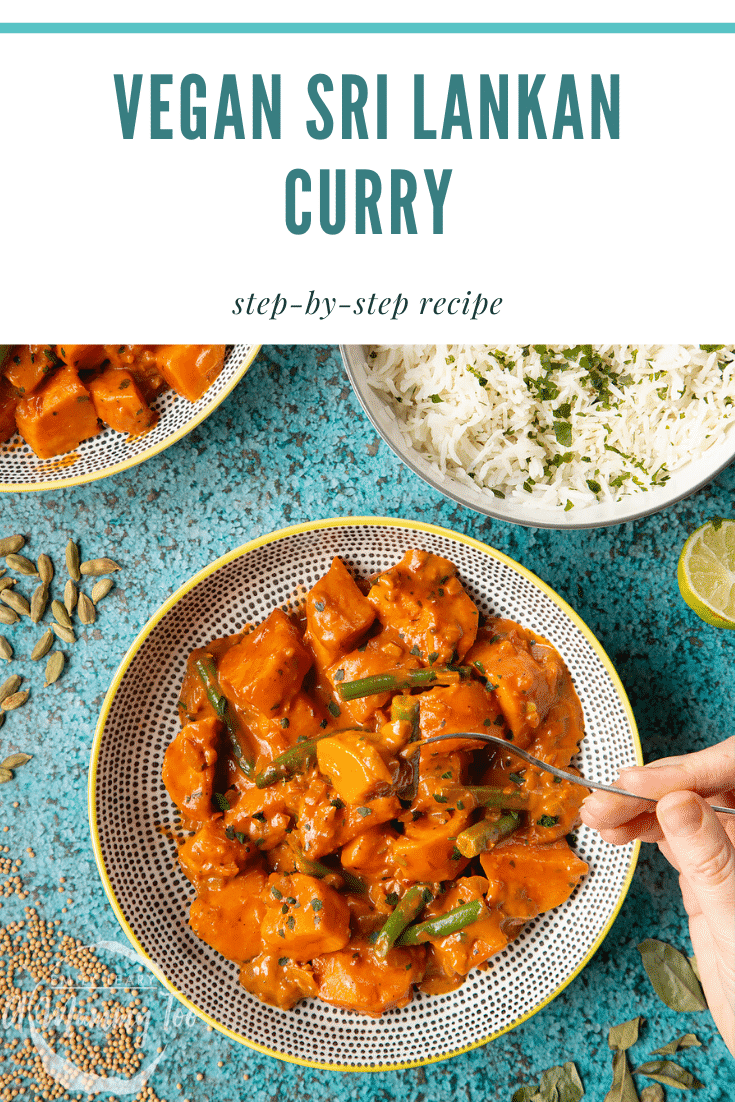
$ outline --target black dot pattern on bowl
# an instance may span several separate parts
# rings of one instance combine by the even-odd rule
[[[72,455],[78,456],[70,463],[70,455],[40,460],[28,445],[16,434],[8,441],[0,444],[0,484],[23,484],[31,486],[41,483],[60,484],[86,476],[98,477],[111,467],[134,460],[141,461],[181,431],[185,431],[217,405],[224,393],[245,372],[254,354],[254,346],[241,344],[228,347],[223,370],[201,399],[192,403],[170,390],[158,396],[151,406],[159,412],[159,420],[152,430],[138,437],[130,437],[107,427],[95,437],[82,442]]]
[[[186,923],[192,889],[178,869],[172,841],[164,829],[173,822],[173,807],[160,779],[164,750],[179,729],[176,708],[186,657],[193,647],[263,619],[275,605],[292,606],[327,569],[337,553],[362,577],[393,565],[410,548],[421,547],[451,559],[482,612],[507,615],[550,639],[559,649],[573,675],[586,717],[586,736],[576,763],[589,777],[611,782],[621,767],[636,763],[636,740],[625,705],[596,648],[558,603],[510,564],[452,537],[406,526],[346,525],[290,534],[249,551],[214,572],[181,597],[149,634],[132,660],[115,695],[102,735],[93,787],[102,862],[120,908],[135,937],[175,990],[242,1041],[263,1046],[275,1054],[330,1067],[367,1068],[424,1062],[482,1042],[533,1012],[566,983],[601,937],[623,894],[633,858],[633,846],[614,848],[585,828],[578,830],[578,852],[590,865],[590,872],[566,904],[539,917],[490,962],[486,972],[473,972],[461,989],[441,996],[417,995],[410,1005],[373,1020],[308,999],[288,1013],[260,1003],[238,984],[238,968],[197,939]]]

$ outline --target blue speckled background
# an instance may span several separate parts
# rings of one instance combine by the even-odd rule
[[[492,544],[534,571],[570,602],[597,635],[616,665],[636,713],[646,759],[709,745],[735,731],[735,633],[717,631],[698,620],[678,597],[675,563],[687,534],[712,514],[732,515],[735,465],[694,496],[658,515],[615,528],[568,533],[520,528],[481,517],[446,500],[402,467],[365,419],[347,381],[334,347],[265,347],[241,384],[214,414],[183,441],[134,470],[77,489],[0,497],[0,534],[20,531],[30,537],[26,554],[48,551],[63,572],[63,550],[69,535],[81,539],[83,557],[111,554],[125,566],[110,597],[100,607],[100,619],[73,648],[70,666],[57,687],[42,690],[42,671],[19,659],[11,669],[30,670],[31,701],[0,730],[0,755],[20,748],[36,755],[0,792],[0,843],[22,858],[28,900],[3,899],[0,924],[19,917],[29,903],[83,941],[124,940],[100,883],[92,855],[86,812],[87,765],[97,714],[113,672],[138,630],[167,596],[194,572],[230,548],[283,525],[326,516],[381,514],[439,523]],[[555,1001],[525,1024],[483,1048],[439,1064],[397,1073],[328,1073],[285,1064],[232,1043],[185,1016],[157,983],[145,995],[154,1015],[148,1046],[168,1046],[150,1083],[160,1099],[227,1102],[246,1096],[253,1102],[404,1099],[409,1102],[510,1100],[514,1088],[554,1062],[575,1060],[590,1102],[602,1102],[611,1082],[607,1027],[641,1013],[647,1022],[632,1055],[633,1066],[675,1035],[694,1030],[705,1045],[676,1057],[705,1083],[698,1102],[735,1099],[735,1068],[707,1012],[680,1016],[657,1001],[634,946],[645,936],[657,936],[689,951],[685,919],[675,876],[655,849],[644,847],[631,890],[610,935],[587,968]],[[31,635],[26,624],[1,629],[23,655]],[[59,876],[67,878],[63,895],[57,891]]]

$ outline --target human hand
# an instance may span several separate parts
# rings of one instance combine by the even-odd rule
[[[661,759],[646,766],[623,769],[616,783],[632,792],[659,799],[654,810],[649,803],[598,791],[586,798],[581,811],[581,820],[612,844],[623,845],[635,839],[657,843],[662,853],[679,873],[679,882],[689,921],[691,939],[709,1008],[729,1050],[735,1057],[735,816],[717,815],[711,810],[708,801],[735,808],[735,736],[724,742],[689,755]]]

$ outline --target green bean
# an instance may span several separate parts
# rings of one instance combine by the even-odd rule
[[[405,722],[411,724],[411,731],[408,742],[412,743],[418,740],[420,735],[420,698],[403,695],[395,695],[391,701],[391,722]],[[396,790],[399,798],[411,804],[418,794],[420,755],[415,755],[408,763],[411,771],[409,779]]]
[[[510,811],[496,819],[486,818],[461,832],[457,837],[455,844],[460,853],[467,858],[472,858],[487,850],[499,841],[509,836],[519,827],[520,817],[517,812]]]
[[[339,693],[344,702],[367,696],[379,694],[384,692],[399,691],[415,687],[425,687],[431,685],[449,685],[469,678],[472,674],[471,667],[430,667],[411,670],[399,668],[376,674],[349,682],[344,682],[339,685]]]
[[[416,884],[407,890],[385,922],[378,935],[374,948],[378,956],[385,958],[392,947],[403,932],[419,915],[433,898],[433,894],[429,888],[421,884]]]
[[[430,940],[444,937],[455,933],[479,919],[483,909],[483,904],[481,900],[474,900],[449,911],[438,915],[422,923],[407,928],[398,940],[398,945],[416,945]]]
[[[325,865],[318,861],[309,858],[293,844],[291,847],[297,869],[304,874],[320,879],[336,876],[341,877],[346,887],[354,893],[363,894],[367,891],[364,881],[341,868],[335,869]]]
[[[206,654],[195,661],[195,667],[200,678],[205,687],[208,698],[217,715],[225,723],[232,752],[238,766],[245,775],[250,776],[254,763],[245,755],[240,742],[240,735],[237,721],[233,713],[229,702],[222,692],[218,679],[215,661],[212,655]]]
[[[261,771],[255,778],[256,786],[261,789],[269,786],[282,779],[286,779],[302,772],[316,760],[316,749],[318,738],[298,742],[278,756]]]
[[[463,802],[466,809],[473,809],[478,807],[493,808],[508,810],[524,810],[528,807],[529,795],[525,792],[517,789],[511,792],[501,788],[490,786],[455,786],[450,788],[442,789],[441,794],[451,803],[456,805],[457,801]]]
[[[255,779],[256,786],[261,789],[269,786],[282,779],[286,779],[303,772],[316,760],[317,748],[317,743],[323,739],[349,731],[366,732],[367,728],[345,728],[338,731],[325,732],[311,739],[298,742],[279,755],[258,774]]]

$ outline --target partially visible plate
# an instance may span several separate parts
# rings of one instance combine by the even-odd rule
[[[93,481],[132,467],[155,455],[176,442],[193,429],[217,407],[244,376],[258,352],[261,345],[239,345],[228,346],[223,370],[201,399],[193,403],[169,390],[160,395],[151,406],[160,412],[159,422],[148,432],[135,438],[106,428],[96,436],[81,443],[74,452],[48,459],[40,459],[17,434],[5,443],[0,443],[0,492],[37,491],[73,486]]]
[[[456,502],[493,518],[531,527],[567,529],[581,529],[607,526],[637,519],[659,511],[699,490],[710,482],[735,459],[735,417],[722,439],[703,454],[672,473],[665,484],[640,493],[627,495],[612,503],[602,502],[564,512],[562,508],[541,507],[532,501],[520,503],[495,497],[491,490],[467,485],[432,463],[420,452],[408,444],[399,429],[397,420],[389,404],[369,383],[366,345],[345,345],[340,347],[347,374],[363,409],[379,434],[404,464],[435,489]]]
[[[238,965],[225,959],[196,937],[186,922],[193,891],[178,866],[174,844],[166,829],[174,820],[174,808],[160,778],[164,752],[179,728],[177,705],[187,657],[192,648],[261,620],[276,606],[294,606],[339,555],[361,578],[388,567],[416,546],[447,557],[457,565],[461,579],[483,614],[502,613],[550,639],[568,664],[584,709],[587,733],[576,763],[587,776],[611,783],[621,767],[643,762],[635,722],[623,688],[602,646],[573,610],[540,579],[501,553],[469,537],[434,526],[386,518],[347,518],[316,521],[264,535],[215,561],[183,585],[150,620],[126,654],[105,699],[96,731],[89,776],[89,811],[94,851],[105,889],[126,934],[153,971],[182,1003],[230,1038],[287,1061],[334,1070],[379,1070],[404,1068],[443,1059],[482,1044],[526,1020],[553,999],[584,967],[605,938],[626,895],[637,859],[638,842],[618,849],[581,826],[576,848],[591,870],[566,903],[529,923],[518,938],[490,960],[487,972],[474,971],[459,990],[440,996],[417,995],[409,1005],[374,1020],[309,999],[287,1012],[261,1003],[238,984]]]

